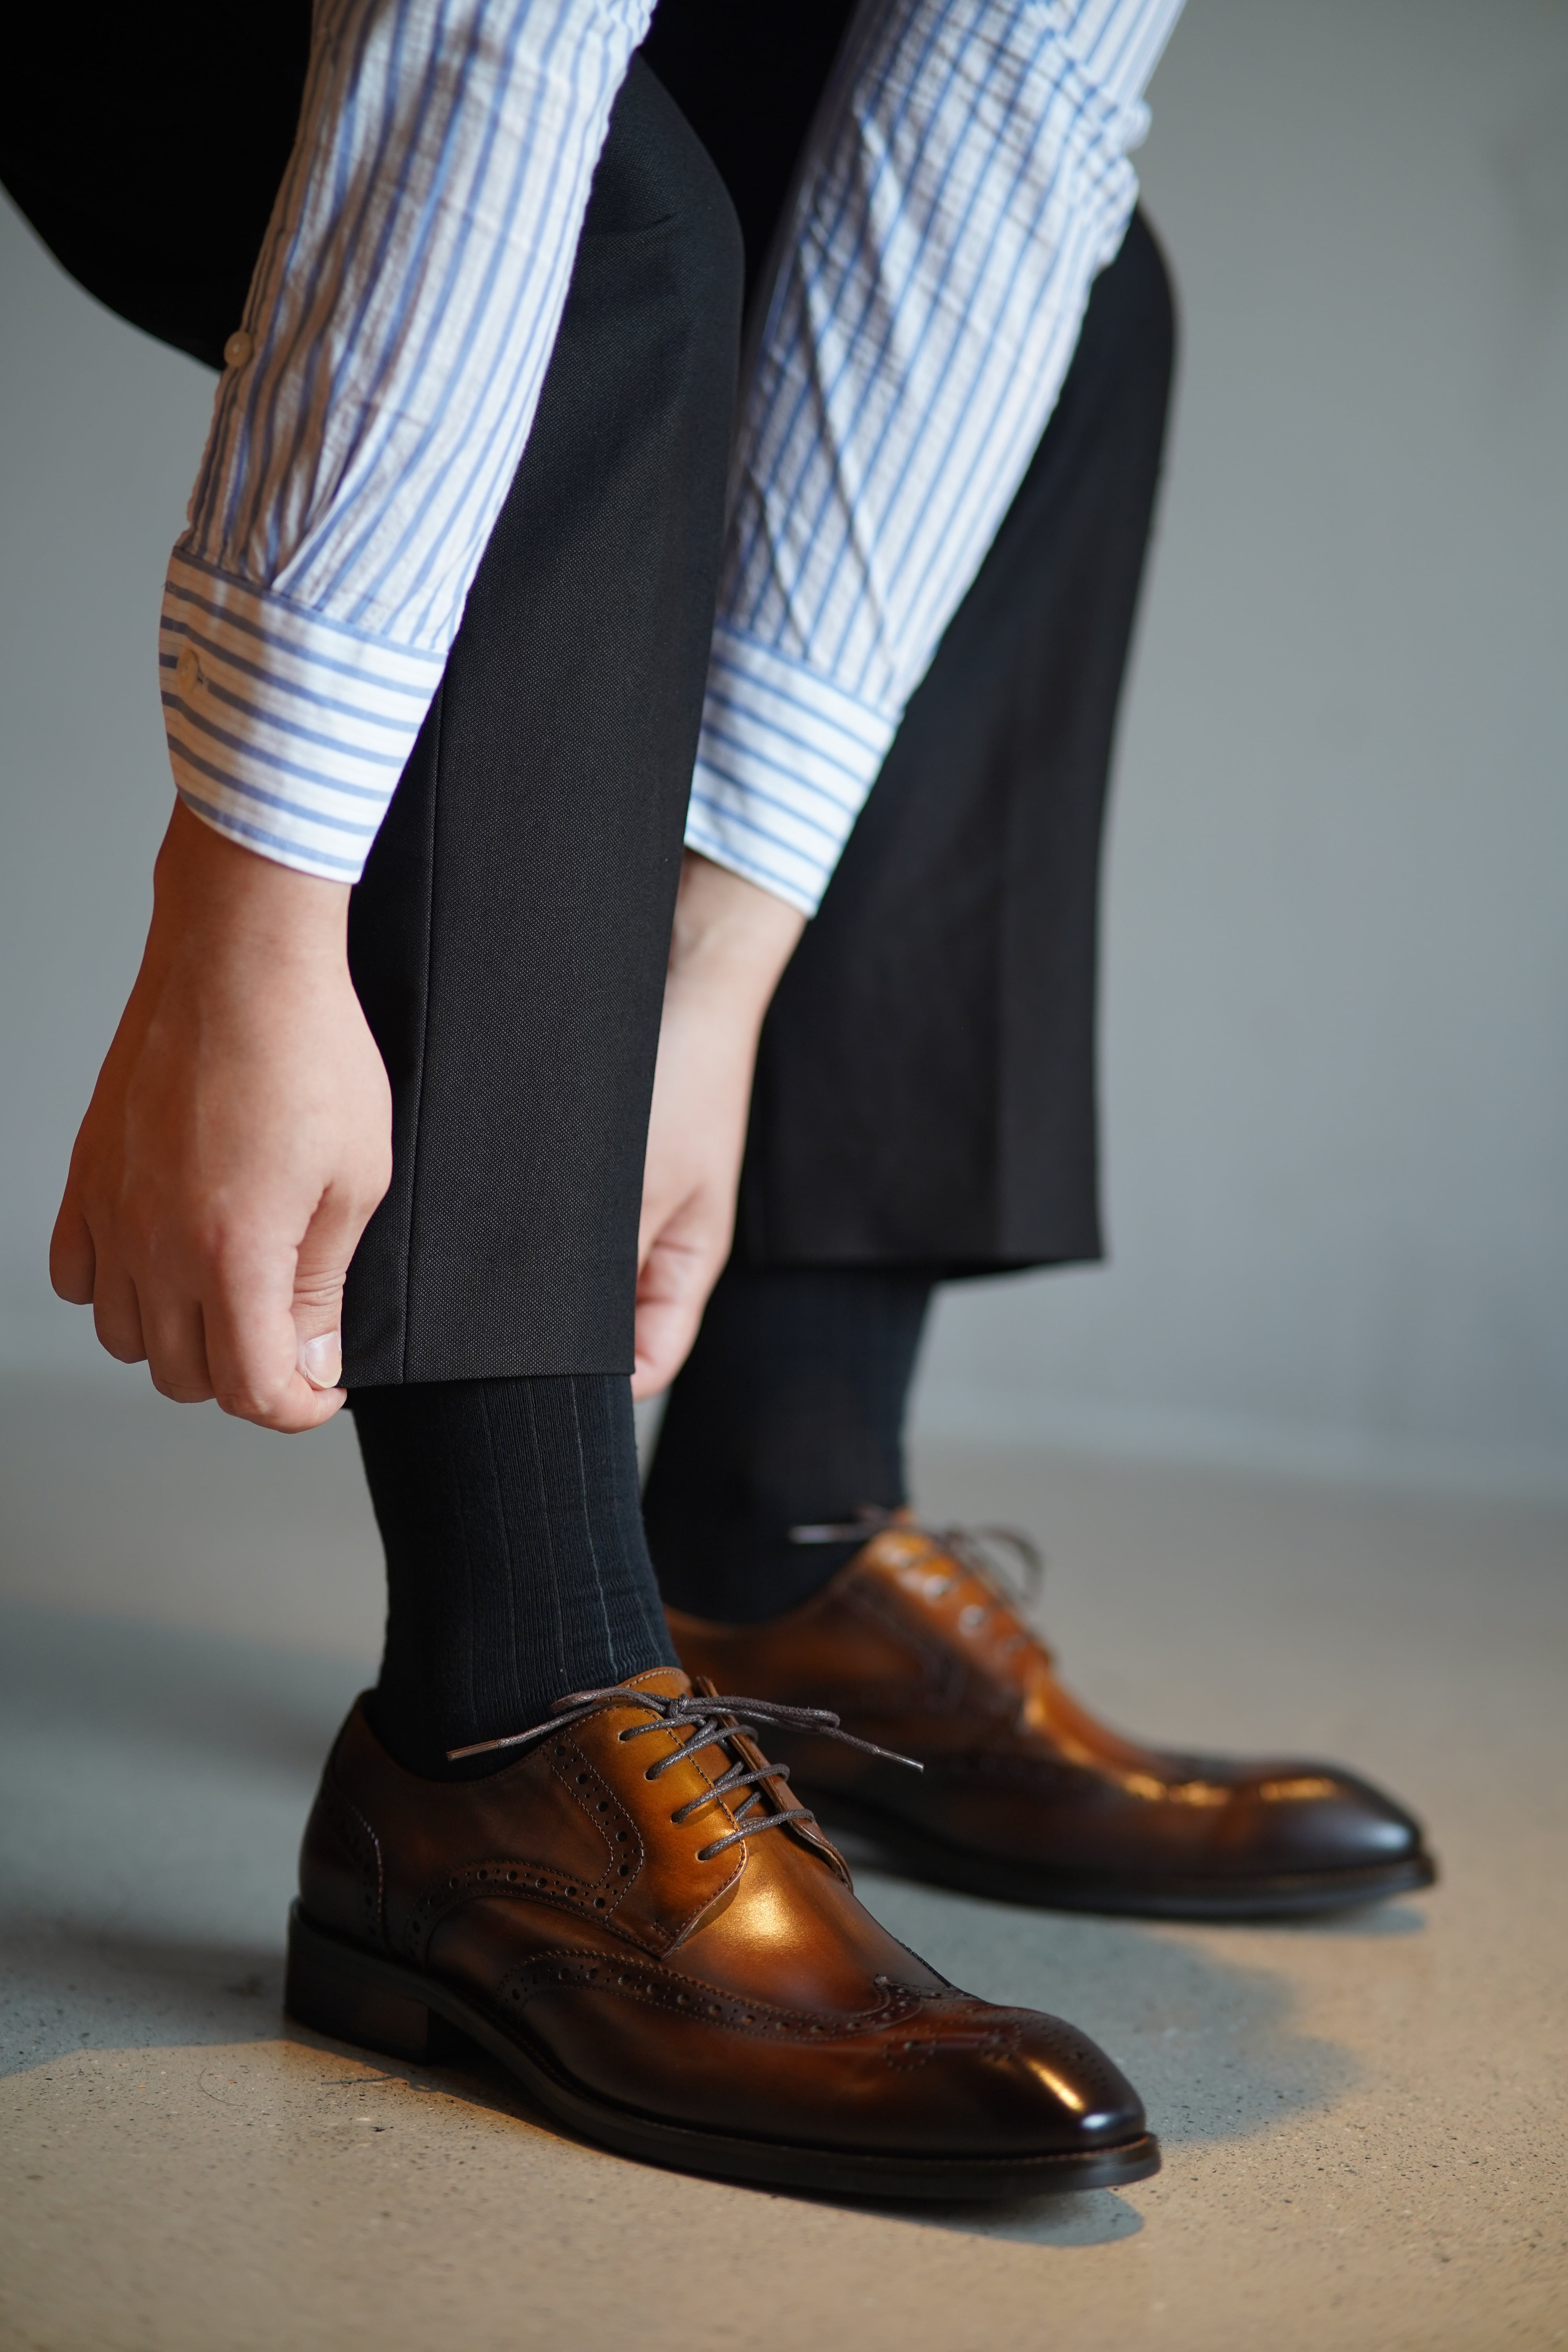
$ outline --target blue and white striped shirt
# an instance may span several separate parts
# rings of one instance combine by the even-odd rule
[[[614,95],[651,16],[652,0],[320,0],[300,131],[216,398],[212,433],[165,589],[159,657],[174,781],[198,814],[265,855],[330,879],[356,877],[437,684],[467,593],[531,428]],[[688,835],[694,847],[811,912],[912,693],[992,540],[1056,402],[1095,274],[1116,252],[1137,192],[1127,153],[1147,127],[1142,94],[1182,0],[863,0],[817,121],[747,381],[736,451],[732,515]]]

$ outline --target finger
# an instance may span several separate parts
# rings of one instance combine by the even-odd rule
[[[342,1406],[342,1391],[315,1391],[298,1368],[298,1336],[291,1311],[295,1251],[275,1242],[245,1253],[223,1254],[214,1263],[202,1301],[209,1370],[217,1401],[225,1412],[280,1432],[301,1431],[320,1425]]]
[[[138,1297],[132,1281],[121,1265],[101,1256],[96,1262],[91,1300],[96,1335],[101,1347],[118,1360],[129,1364],[145,1360],[146,1352]]]
[[[707,1298],[720,1267],[712,1249],[687,1244],[668,1233],[653,1245],[639,1274],[635,1311],[633,1398],[637,1402],[660,1392],[674,1378],[694,1344]]]
[[[68,1183],[52,1231],[49,1252],[50,1282],[57,1295],[71,1304],[89,1305],[93,1299],[96,1256],[90,1229],[77,1204],[73,1190]]]
[[[155,1299],[149,1295],[141,1298],[142,1326],[151,1379],[158,1391],[174,1402],[190,1403],[211,1401],[215,1392],[206,1357],[204,1320],[195,1298],[173,1296]]]
[[[672,1383],[694,1344],[700,1321],[698,1317],[639,1307],[637,1311],[631,1391],[634,1402],[641,1402],[662,1393]]]

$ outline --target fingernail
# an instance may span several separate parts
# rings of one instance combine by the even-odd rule
[[[299,1369],[310,1385],[321,1391],[336,1388],[341,1381],[342,1366],[341,1332],[334,1331],[300,1342],[298,1352]]]

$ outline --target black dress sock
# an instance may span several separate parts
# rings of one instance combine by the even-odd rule
[[[386,1556],[388,1601],[384,1662],[368,1709],[377,1736],[400,1765],[427,1778],[468,1778],[516,1760],[507,1752],[449,1765],[447,1749],[524,1729],[544,1719],[556,1697],[675,1662],[642,1529],[629,1384],[625,1377],[574,1374],[360,1389],[352,1397],[357,1435]]]
[[[712,1294],[693,1352],[671,1389],[644,1498],[645,1521],[663,1596],[671,1605],[710,1621],[747,1624],[785,1613],[829,1580],[858,1547],[858,1539],[810,1547],[791,1543],[789,1530],[799,1524],[847,1522],[861,1507],[896,1507],[907,1501],[902,1436],[907,1397],[933,1281],[924,1272],[863,1268],[750,1271],[731,1266]]]

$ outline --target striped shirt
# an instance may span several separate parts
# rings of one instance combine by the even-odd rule
[[[179,793],[209,823],[272,858],[328,878],[356,878],[430,700],[534,415],[611,107],[653,0],[320,0],[300,134],[216,396],[212,431],[164,592],[159,658],[171,755]],[[1127,154],[1147,128],[1141,95],[1182,0],[864,0],[815,127],[748,373],[735,455],[732,513],[687,838],[700,851],[811,912],[912,693],[986,551],[1055,404],[1095,274],[1116,252],[1137,192]]]

